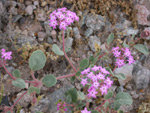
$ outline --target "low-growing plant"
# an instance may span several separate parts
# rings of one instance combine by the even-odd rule
[[[56,54],[62,56],[64,55],[66,59],[69,63],[74,71],[75,72],[68,75],[64,75],[59,77],[55,77],[54,75],[50,74],[45,75],[40,81],[34,75],[35,71],[42,70],[46,63],[46,56],[41,50],[37,50],[32,53],[29,59],[29,67],[31,70],[31,75],[33,80],[29,81],[30,80],[22,80],[20,72],[18,69],[14,70],[11,74],[6,67],[7,61],[12,59],[12,52],[8,52],[7,53],[5,49],[1,49],[1,53],[0,66],[4,68],[5,70],[10,76],[13,79],[12,84],[16,87],[26,90],[13,104],[12,106],[3,106],[3,113],[13,113],[15,106],[22,97],[28,93],[33,97],[32,103],[36,103],[37,99],[36,94],[40,94],[41,87],[45,86],[46,87],[51,87],[56,85],[57,80],[72,77],[73,79],[77,79],[81,81],[80,83],[84,90],[82,92],[77,90],[76,88],[69,89],[66,93],[66,101],[59,101],[56,103],[57,109],[61,112],[67,112],[67,106],[73,107],[75,111],[78,110],[82,113],[124,113],[119,109],[123,105],[131,105],[133,101],[131,96],[126,92],[118,92],[117,94],[111,90],[111,86],[112,86],[115,80],[114,78],[125,80],[125,76],[121,73],[117,74],[113,74],[116,67],[121,67],[126,64],[130,64],[134,63],[134,59],[129,48],[130,47],[127,43],[123,43],[124,48],[116,47],[110,49],[109,45],[113,42],[114,38],[114,34],[112,33],[108,36],[106,48],[108,49],[104,54],[100,55],[99,52],[96,56],[92,56],[89,58],[81,60],[80,63],[79,68],[76,68],[70,60],[66,53],[65,48],[65,29],[75,21],[79,21],[79,17],[75,13],[70,11],[65,8],[59,8],[50,14],[50,21],[49,25],[55,29],[59,28],[62,33],[62,51],[55,43],[52,47],[52,51]],[[96,64],[96,62],[108,54],[112,54],[116,59],[114,68],[108,66],[104,67]],[[138,44],[133,47],[147,55],[148,49],[143,45]],[[101,102],[97,106],[90,110],[90,102],[94,102],[95,98],[101,98]],[[26,83],[30,84],[30,88],[26,88]],[[40,111],[36,113],[41,113]]]

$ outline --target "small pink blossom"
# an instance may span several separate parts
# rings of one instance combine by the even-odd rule
[[[105,75],[101,74],[103,73],[98,73],[96,76],[98,80],[104,80],[105,79]]]
[[[109,77],[107,77],[104,82],[109,89],[112,85],[113,83],[113,82]]]
[[[128,64],[131,64],[135,62],[135,59],[134,61],[133,56],[129,56],[127,62],[128,60]]]
[[[96,71],[95,72],[99,70],[99,67],[95,65],[96,66],[92,67],[92,71]]]
[[[96,98],[96,94],[99,93],[95,90],[94,86],[91,90],[87,90],[89,91],[88,94],[89,97]]]
[[[108,75],[106,74],[111,74],[104,68],[100,68],[100,69],[102,73]]]
[[[114,47],[113,46],[112,51],[119,51],[119,47]]]
[[[88,111],[86,107],[85,106],[84,110],[81,111],[81,113],[91,113],[91,111]]]
[[[96,76],[92,73],[94,72],[91,72],[88,74],[87,75],[88,78],[93,78],[91,77]]]
[[[87,83],[87,78],[83,79],[80,80],[82,80],[81,83],[84,87],[88,82]]]
[[[124,50],[124,54],[127,58],[128,57],[131,55],[131,50],[130,52],[129,48],[125,48]]]
[[[124,64],[124,60],[122,59],[117,59],[115,63],[116,66],[118,67],[122,67]]]
[[[120,51],[114,51],[113,54],[115,57],[120,57],[121,53]]]
[[[99,86],[100,85],[99,82],[95,81],[94,83],[93,81],[93,86],[97,89]]]
[[[12,59],[12,55],[11,57],[12,53],[11,51],[7,52],[5,52],[5,49],[1,49],[1,56],[2,54],[1,58],[7,60],[11,60]]]
[[[88,69],[84,69],[81,73],[82,75],[87,74],[90,72],[90,68],[86,68]]]
[[[106,85],[102,85],[104,86],[101,86],[100,90],[102,94],[102,95],[106,95],[107,93],[108,87]]]

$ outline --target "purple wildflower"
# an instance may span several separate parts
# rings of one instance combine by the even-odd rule
[[[102,95],[106,95],[107,93],[108,87],[106,85],[102,85],[104,86],[101,86],[100,90]]]
[[[117,59],[115,65],[118,67],[122,67],[124,64],[124,60],[122,59]]]
[[[84,87],[87,83],[87,78],[83,79],[80,80],[82,80],[81,83]]]

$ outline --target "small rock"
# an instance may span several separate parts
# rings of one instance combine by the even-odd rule
[[[43,1],[41,5],[43,7],[47,5],[47,2],[45,1]]]
[[[136,99],[140,96],[135,92],[137,91],[131,91],[130,93],[134,99]]]
[[[46,33],[47,36],[51,36],[52,27],[49,26],[49,21],[45,21],[47,22],[44,22],[44,26]]]
[[[39,41],[43,41],[45,39],[46,35],[46,33],[44,32],[38,32],[38,39]]]
[[[120,111],[121,110],[126,113],[132,112],[130,111],[133,110],[133,105],[123,105],[120,107]]]
[[[84,33],[86,37],[88,37],[93,33],[93,29],[89,28],[84,32],[86,33]]]
[[[34,1],[34,5],[37,6],[39,6],[39,1]]]
[[[114,72],[116,74],[117,74],[121,73],[125,75],[126,79],[124,80],[120,80],[119,78],[119,81],[120,85],[124,86],[125,84],[132,80],[132,75],[133,67],[132,63],[131,65],[125,64],[125,65],[119,68],[116,68]]]
[[[136,89],[143,89],[147,88],[150,80],[150,71],[146,68],[142,66],[140,62],[136,62],[135,66],[134,64],[133,73],[133,79],[136,85]]]
[[[1,1],[0,4],[0,17],[2,15],[4,11],[4,7]]]
[[[73,28],[74,37],[77,39],[81,38],[81,36],[78,28],[76,27]]]
[[[105,25],[104,18],[100,15],[98,15],[90,13],[90,14],[87,15],[86,22],[86,26],[91,28],[96,31],[102,30],[102,29]]]
[[[65,45],[66,49],[69,48],[67,49],[72,48],[73,40],[74,39],[70,37],[66,39]]]
[[[31,103],[32,97],[32,95],[31,97],[29,93],[26,93],[17,104],[18,105],[25,107],[26,107]],[[24,91],[23,91],[19,93],[18,92],[17,97],[14,101],[14,102],[18,100],[16,99],[19,99],[21,95],[24,95],[22,94],[26,92]]]
[[[90,36],[89,39],[88,44],[93,52],[96,52],[95,44],[97,47],[98,45],[100,49],[100,43],[101,45],[100,39],[96,36]]]
[[[60,89],[55,91],[55,92],[48,94],[48,98],[50,102],[49,109],[46,111],[49,113],[56,113],[57,109],[57,106],[53,103],[55,103],[59,100],[61,99],[63,102],[65,98],[65,95],[66,91],[67,91],[75,86],[70,85],[66,85],[68,86],[65,86]],[[67,113],[71,113],[71,109],[70,111],[68,107],[67,109],[68,109]]]
[[[9,13],[11,13],[13,15],[17,15],[18,14],[17,10],[18,9],[12,6],[9,11]]]
[[[49,98],[45,97],[47,98],[42,98],[38,103],[31,108],[32,113],[41,112],[46,113],[49,107],[50,103],[50,102]],[[54,105],[56,104],[54,103],[53,103]]]
[[[52,38],[55,39],[56,39],[57,33],[55,30],[52,30],[51,33]]]
[[[30,5],[26,7],[25,11],[28,15],[32,15],[33,13],[33,9],[32,5]]]
[[[127,36],[133,35],[137,35],[137,34],[139,30],[137,29],[129,28],[128,27],[126,31],[127,35],[126,33]]]
[[[42,21],[42,22],[46,20],[46,15],[44,10],[38,10],[37,14],[38,12],[37,19],[38,21]]]
[[[49,37],[48,36],[47,41],[49,44],[53,44],[53,41],[51,37]]]
[[[146,55],[146,58],[144,62],[144,66],[150,70],[150,53],[147,57]]]

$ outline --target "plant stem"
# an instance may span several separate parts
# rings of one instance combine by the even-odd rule
[[[57,80],[70,77],[75,76],[75,73],[71,74],[62,76],[56,78]]]
[[[31,70],[31,75],[34,81],[35,79],[36,81],[35,75],[34,77],[34,72],[35,71]]]
[[[12,108],[16,105],[27,92],[26,90],[19,98],[12,106]]]
[[[16,80],[16,78],[10,73],[9,72],[5,66],[6,65],[2,65],[5,70],[10,76],[13,80]]]
[[[71,66],[76,73],[77,71],[76,69],[68,57],[65,51],[65,44],[64,35],[64,31],[63,29],[62,34],[63,46],[63,50],[65,57],[68,61]]]

